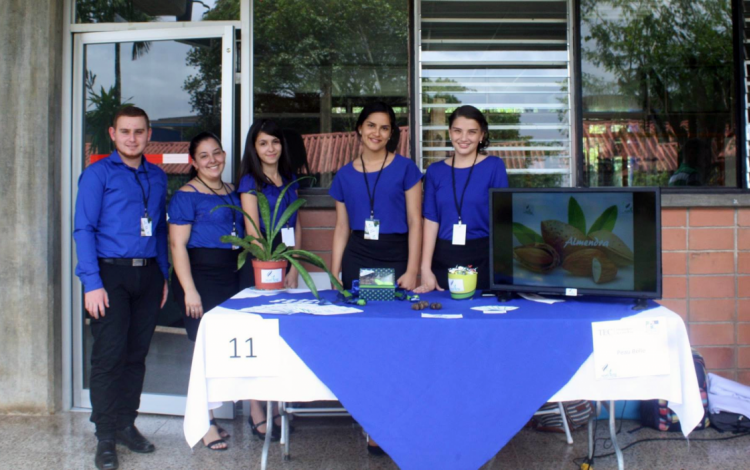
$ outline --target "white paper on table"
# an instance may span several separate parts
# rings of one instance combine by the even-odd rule
[[[291,314],[300,313],[316,315],[336,315],[356,313],[361,313],[362,310],[346,306],[332,304],[326,301],[321,301],[313,299],[297,299],[279,298],[271,301],[266,305],[253,306],[241,309],[244,312],[262,314]]]
[[[236,299],[253,298],[267,296],[273,296],[277,295],[282,292],[286,292],[282,288],[281,290],[263,291],[251,288],[246,288],[241,291],[232,297],[232,299]]]
[[[438,314],[422,312],[421,315],[422,318],[426,318],[447,319],[459,319],[463,318],[463,314]]]
[[[637,377],[669,374],[670,368],[667,328],[667,319],[662,317],[643,319],[623,319],[618,321],[592,322],[595,372],[596,379],[614,379],[626,377]]]
[[[485,314],[503,314],[513,310],[518,309],[518,307],[512,306],[480,306],[476,307],[472,307],[471,309],[480,311]]]
[[[566,301],[563,299],[550,299],[537,294],[518,292],[518,295],[525,299],[530,301],[548,304],[552,304]]]
[[[206,378],[217,378],[268,377],[277,376],[279,369],[279,349],[280,341],[278,320],[274,319],[265,320],[254,316],[244,315],[220,315],[213,318],[210,324],[206,326],[205,335],[206,343],[205,352]]]

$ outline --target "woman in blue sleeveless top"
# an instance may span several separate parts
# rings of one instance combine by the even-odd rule
[[[449,116],[449,133],[454,150],[453,156],[443,161],[431,164],[426,171],[423,214],[424,222],[421,267],[421,285],[414,291],[420,293],[448,289],[448,269],[458,265],[466,266],[470,265],[478,270],[477,290],[489,289],[490,271],[489,248],[489,189],[507,187],[508,181],[505,166],[501,158],[487,155],[484,151],[490,144],[488,124],[484,115],[475,107],[466,105],[458,108]]]
[[[258,198],[255,191],[260,191],[268,200],[272,213],[284,187],[293,182],[281,201],[277,218],[298,198],[297,191],[299,186],[292,171],[291,161],[286,149],[284,136],[280,127],[273,121],[266,119],[259,119],[253,123],[246,138],[245,149],[241,165],[241,176],[239,187],[242,208],[246,212],[265,235],[267,228],[259,215]],[[267,417],[260,401],[250,399],[250,416],[248,420],[253,434],[260,439],[265,439]],[[297,212],[287,222],[286,228],[293,240],[288,239],[284,242],[298,250],[301,246],[301,227]],[[288,267],[284,283],[285,287],[296,288],[298,284],[298,273],[295,267]],[[241,280],[241,285],[255,286],[253,269],[248,269]],[[274,439],[280,438],[280,417],[275,411],[273,434]],[[250,221],[245,220],[245,229],[248,234],[255,236],[256,232]],[[274,250],[282,241],[281,232],[273,242]],[[250,265],[249,258],[246,264]]]
[[[239,291],[239,275],[237,271],[237,261],[240,251],[221,241],[221,236],[233,234],[240,237],[245,236],[241,214],[228,208],[213,209],[221,205],[240,205],[239,197],[231,184],[224,183],[221,176],[225,166],[225,153],[218,138],[211,133],[203,132],[192,139],[188,149],[193,167],[191,171],[192,179],[172,196],[169,206],[169,231],[174,273],[171,284],[174,298],[183,314],[183,318],[189,339],[195,341],[202,315]],[[227,433],[217,426],[212,417],[210,429],[203,439],[205,445],[213,450],[226,450],[227,445],[223,438],[229,437]]]

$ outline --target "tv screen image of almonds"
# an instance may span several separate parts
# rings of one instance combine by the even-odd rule
[[[554,200],[539,194],[516,194],[513,199],[513,237],[514,277],[530,285],[619,290],[632,290],[634,286],[634,274],[632,193],[602,193],[590,194],[580,193],[564,193]]]

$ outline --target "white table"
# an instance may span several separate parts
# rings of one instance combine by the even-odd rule
[[[262,321],[255,315],[217,307],[204,315],[195,345],[184,423],[184,431],[187,442],[191,447],[198,443],[209,429],[209,411],[220,406],[222,402],[252,399],[268,401],[303,402],[329,400],[336,400],[335,396],[314,374],[281,338],[280,361],[277,377],[239,378],[207,378],[205,359],[206,332],[213,320],[223,316],[231,316],[236,325],[252,326],[252,322]],[[670,375],[608,380],[598,380],[594,379],[593,356],[589,358],[562,389],[552,396],[549,401],[590,400],[605,401],[624,400],[663,399],[669,401],[669,406],[679,417],[685,437],[700,422],[703,412],[690,346],[684,323],[678,315],[662,307],[637,314],[637,318],[664,317],[667,321],[671,371]],[[622,467],[622,457],[618,453],[618,461]]]

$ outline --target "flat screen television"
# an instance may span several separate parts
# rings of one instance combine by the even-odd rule
[[[533,189],[506,188],[490,190],[490,231],[491,289],[500,296],[515,292],[561,295],[589,295],[647,299],[662,298],[660,189],[650,188],[555,188]]]

